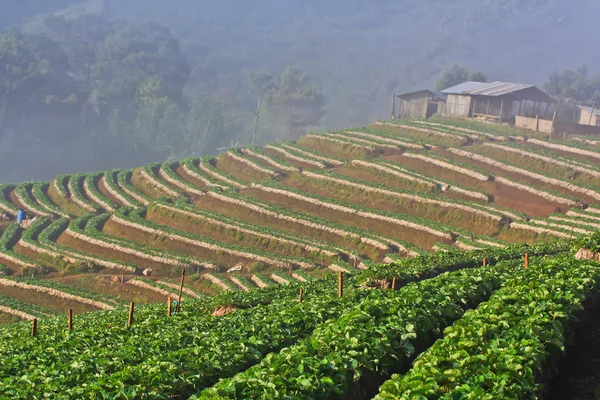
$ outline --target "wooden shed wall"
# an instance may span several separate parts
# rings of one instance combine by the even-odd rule
[[[428,103],[428,94],[426,93],[400,99],[399,114],[399,118],[426,118],[426,115]]]
[[[593,115],[590,111],[583,109],[581,109],[580,114],[579,124],[596,126],[600,125],[600,118],[594,113]],[[591,115],[591,120],[590,118]]]
[[[463,95],[449,94],[446,102],[444,105],[440,104],[440,108],[438,110],[438,114],[449,117],[456,117],[460,118],[469,117],[471,108],[471,96]]]

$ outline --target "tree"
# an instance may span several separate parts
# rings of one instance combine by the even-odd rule
[[[66,55],[55,42],[46,37],[35,35],[27,35],[14,30],[2,33],[0,37],[0,121],[2,128],[0,132],[0,137],[8,130],[28,122],[31,117],[42,122],[47,113],[69,112],[77,101],[76,87],[73,80],[68,75],[68,61]]]
[[[557,71],[552,73],[548,78],[547,82],[544,84],[544,88],[550,95],[582,102],[591,102],[595,101],[600,102],[600,75],[590,78],[588,72],[587,66],[582,66],[575,70],[566,70],[561,73]]]
[[[444,70],[440,79],[436,81],[435,86],[435,90],[441,91],[448,88],[468,81],[481,82],[485,82],[488,80],[482,72],[473,72],[462,66],[457,64]]]
[[[277,120],[284,125],[285,136],[296,137],[305,133],[307,127],[316,125],[325,114],[325,99],[319,88],[313,85],[298,67],[288,67],[279,76],[275,77],[266,73],[251,74],[251,82],[255,91],[266,100],[266,107],[271,116],[271,120],[277,125]],[[281,138],[278,132],[275,138]]]

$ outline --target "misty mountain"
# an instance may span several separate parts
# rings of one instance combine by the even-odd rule
[[[274,102],[264,102],[257,134],[258,142],[291,137],[304,129],[324,129],[362,124],[388,116],[391,93],[432,86],[444,68],[459,63],[483,73],[490,79],[542,84],[552,71],[588,64],[591,73],[598,73],[599,56],[593,48],[596,18],[600,4],[590,0],[571,1],[563,0],[408,0],[403,2],[388,0],[267,0],[251,3],[245,0],[146,0],[36,1],[30,0],[12,4],[4,13],[0,25],[18,24],[23,34],[50,37],[65,53],[68,62],[56,61],[56,69],[65,68],[65,74],[53,78],[62,88],[48,88],[49,92],[20,97],[12,120],[0,128],[0,181],[47,178],[63,172],[80,172],[117,167],[128,167],[192,153],[214,154],[219,148],[250,143],[254,108],[260,94],[250,76],[262,72],[280,85],[269,89]],[[88,80],[73,71],[75,55],[84,41],[73,40],[92,22],[98,31],[96,55],[100,55]],[[61,32],[47,20],[51,14],[66,21],[77,21]],[[315,115],[313,119],[291,128],[292,115]],[[311,93],[316,103],[306,99],[292,104],[289,100],[300,93]],[[160,39],[165,44],[154,48],[143,32]],[[180,81],[165,71],[180,70]],[[294,75],[285,72],[289,66],[299,66]],[[31,103],[42,96],[56,101]],[[140,57],[146,45],[151,58]],[[177,67],[165,60],[181,59]],[[138,64],[128,62],[135,53]],[[300,81],[301,89],[291,87]],[[19,112],[25,106],[30,112]]]

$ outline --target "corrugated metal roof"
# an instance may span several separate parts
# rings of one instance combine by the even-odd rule
[[[590,113],[592,113],[592,110],[594,115],[600,116],[600,110],[596,108],[592,109],[592,107],[582,106],[577,106],[582,110],[584,110]]]
[[[444,100],[448,99],[447,98],[447,94],[442,92],[433,91],[431,90],[426,89],[424,90],[420,90],[396,95],[396,97],[401,98],[409,96],[415,94],[423,92],[424,93],[428,93],[430,96],[434,96]]]
[[[444,90],[443,93],[454,94],[467,94],[487,96],[500,96],[512,93],[529,88],[533,87],[533,85],[525,84],[519,84],[495,81],[491,83],[471,82],[466,82]]]

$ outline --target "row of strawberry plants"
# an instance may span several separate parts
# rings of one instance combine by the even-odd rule
[[[210,176],[214,179],[237,189],[242,189],[246,187],[246,182],[223,171],[216,168],[213,164],[215,161],[215,159],[210,157],[202,157],[199,162],[198,167],[201,171]]]
[[[161,178],[159,174],[160,164],[156,163],[151,163],[137,169],[143,185],[144,185],[149,193],[153,193],[152,197],[157,197],[166,196],[174,198],[178,198],[182,195],[179,190],[163,180]]]
[[[83,189],[86,196],[95,203],[108,212],[112,212],[120,206],[115,204],[111,199],[105,196],[98,190],[97,186],[98,180],[102,177],[103,173],[94,173],[86,175],[83,181]]]
[[[242,222],[238,219],[228,217],[222,214],[206,211],[186,204],[180,203],[174,205],[164,201],[159,201],[149,205],[148,211],[162,216],[171,218],[175,221],[182,218],[193,223],[198,223],[205,227],[209,227],[209,229],[224,233],[238,239],[240,234],[249,235],[257,240],[266,239],[270,241],[276,241],[279,245],[283,244],[293,246],[315,255],[323,255],[327,257],[337,257],[340,253],[337,249],[326,243],[319,243],[300,236],[296,236],[277,230]]]
[[[575,212],[567,212],[567,214],[551,214],[547,217],[550,221],[567,222],[575,224],[579,224],[583,227],[588,228],[594,230],[600,230],[600,218],[594,218],[588,215]]]
[[[395,143],[391,143],[384,141],[371,138],[368,139],[351,133],[346,131],[335,131],[333,132],[329,131],[322,134],[320,134],[327,138],[332,138],[348,142],[353,144],[357,144],[356,143],[376,149],[380,149],[399,150],[407,148],[414,148],[413,144],[405,143],[403,147]],[[423,149],[420,146],[419,149]]]
[[[211,188],[215,187],[223,190],[227,190],[230,186],[223,183],[223,182],[204,172],[199,168],[200,158],[190,157],[183,159],[180,163],[181,167],[184,171],[186,173],[198,181],[202,182],[206,187]],[[171,168],[174,168],[174,165],[171,165]]]
[[[37,263],[29,258],[17,253],[12,250],[19,240],[21,233],[21,227],[18,223],[13,223],[8,225],[0,238],[0,263],[2,259],[9,262],[12,264],[18,265],[23,269],[37,268]],[[10,271],[3,270],[6,274]]]
[[[458,126],[449,125],[436,122],[433,122],[429,120],[411,120],[411,123],[417,126],[426,127],[435,130],[462,135],[467,134],[471,138],[476,140],[480,137],[483,138],[496,141],[508,141],[509,139],[508,134],[501,134],[493,133],[485,131],[477,130],[470,129]]]
[[[300,170],[298,168],[278,157],[271,154],[267,153],[261,148],[257,146],[251,146],[249,147],[240,149],[240,152],[245,155],[259,160],[266,164],[270,167],[282,173],[290,173],[297,172]]]
[[[452,231],[446,226],[439,223],[421,218],[381,211],[347,203],[334,199],[304,192],[284,186],[275,182],[267,182],[262,184],[252,184],[249,186],[267,193],[273,193],[317,205],[326,209],[330,209],[351,215],[355,215],[369,219],[388,222],[403,227],[407,227],[424,232],[449,241],[453,240]]]
[[[485,300],[500,287],[503,280],[512,271],[512,267],[501,268],[495,267],[449,273],[436,278],[408,285],[397,291],[374,291],[335,319],[316,327],[310,336],[296,344],[269,355],[257,365],[192,397],[194,399],[283,398],[351,398],[358,393],[359,386],[370,377],[380,375],[384,376],[408,363],[415,354],[429,345],[439,334],[441,328],[460,318],[465,311]]]
[[[439,207],[456,209],[471,214],[475,214],[498,222],[502,220],[504,216],[502,215],[501,211],[495,212],[491,212],[480,208],[478,204],[472,202],[442,198],[433,194],[422,193],[417,194],[413,191],[391,188],[388,186],[375,183],[371,183],[348,177],[343,176],[331,171],[323,172],[321,171],[317,172],[305,171],[302,174],[308,177],[324,180],[331,183],[354,187],[366,191],[370,191],[388,196],[400,198],[424,204],[434,204]]]
[[[540,139],[528,138],[525,143],[529,145],[531,144],[551,149],[570,153],[575,155],[584,156],[600,160],[600,151],[594,151],[591,147],[583,145],[575,144],[566,145],[558,143],[553,142],[548,140]]]
[[[68,183],[68,187],[70,194],[70,199],[80,207],[89,212],[96,212],[100,210],[100,206],[95,203],[87,198],[84,193],[82,188],[85,175],[78,174],[70,176]]]
[[[276,266],[285,267],[290,264],[302,266],[311,269],[313,264],[308,260],[283,257],[257,249],[253,249],[224,243],[204,236],[192,234],[183,231],[177,230],[167,226],[149,221],[144,218],[146,210],[143,209],[135,210],[128,208],[122,208],[113,214],[113,219],[132,228],[156,235],[203,248],[215,253],[220,252],[234,256],[257,262],[262,262]]]
[[[575,242],[571,240],[561,240],[553,242],[544,242],[536,244],[515,244],[500,248],[493,248],[469,251],[461,251],[457,250],[447,254],[428,254],[413,258],[400,260],[396,263],[376,265],[363,272],[356,279],[360,281],[366,281],[389,280],[395,277],[400,281],[409,279],[416,274],[420,276],[428,276],[430,272],[435,274],[440,270],[449,270],[461,268],[471,268],[481,266],[484,258],[489,266],[502,261],[518,259],[523,259],[526,253],[532,256],[554,255],[566,253],[570,251]]]
[[[524,220],[522,221],[513,222],[509,225],[511,229],[519,230],[523,230],[535,233],[539,235],[549,235],[553,237],[565,239],[573,238],[578,235],[573,235],[572,232],[563,230],[559,228],[548,226],[543,226],[534,222]]]
[[[173,299],[178,299],[178,290],[173,290],[173,288],[160,284],[155,281],[150,279],[136,278],[128,279],[127,284],[133,285],[141,288],[150,290],[162,295],[166,297],[164,298],[170,297]],[[182,296],[182,301],[186,299]]]
[[[23,235],[20,245],[28,248],[40,254],[50,256],[50,263],[59,267],[64,267],[68,269],[74,268],[78,272],[83,272],[83,270],[96,270],[100,268],[107,268],[126,272],[130,273],[134,273],[138,270],[136,265],[114,261],[109,259],[96,257],[86,252],[78,251],[66,246],[58,244],[57,240],[68,228],[70,221],[68,218],[62,218],[50,223],[46,218],[41,218],[29,227]]]
[[[376,400],[414,398],[438,399],[442,398],[513,399],[538,398],[550,368],[565,351],[569,336],[577,323],[576,314],[582,310],[583,303],[600,292],[600,270],[596,264],[574,261],[570,258],[557,258],[542,263],[518,274],[504,284],[502,289],[493,294],[489,301],[481,305],[444,331],[444,339],[437,342],[414,362],[413,368],[406,375],[397,375],[383,385]]]
[[[4,184],[0,184],[0,210],[9,214],[9,215],[16,216],[18,212],[18,208],[9,201],[9,194],[15,187],[15,185]]]
[[[137,257],[177,267],[201,267],[210,269],[215,267],[210,263],[205,261],[199,260],[194,257],[186,256],[179,253],[166,251],[158,250],[150,246],[146,246],[133,241],[123,239],[107,234],[102,231],[103,226],[110,218],[110,214],[102,214],[97,216],[91,215],[87,215],[83,217],[72,221],[67,232],[75,233],[82,240],[87,241],[96,245],[127,254],[131,254]]]
[[[52,281],[26,277],[5,277],[0,279],[0,286],[14,287],[25,290],[39,291],[50,295],[91,305],[99,309],[111,309],[124,304],[118,299],[107,295],[103,295],[93,292],[81,289],[74,286],[60,284]]]
[[[465,135],[454,134],[427,129],[421,127],[408,125],[405,121],[401,122],[398,120],[390,122],[377,121],[374,125],[377,129],[381,128],[386,129],[394,129],[394,132],[403,137],[408,137],[433,146],[441,145],[446,146],[460,146],[468,143],[471,139]]]
[[[472,159],[490,166],[504,170],[504,171],[521,175],[526,176],[550,185],[563,188],[571,192],[588,196],[596,200],[600,200],[600,193],[590,186],[582,183],[575,184],[567,182],[549,175],[543,175],[505,162],[501,162],[494,158],[482,155],[477,151],[472,150],[468,152],[463,150],[450,150],[455,154]]]
[[[55,215],[53,212],[42,205],[33,200],[30,195],[30,191],[35,183],[29,182],[27,183],[22,183],[16,186],[14,193],[16,198],[28,211],[33,213],[36,215],[46,216],[50,217]]]
[[[30,320],[36,318],[44,318],[57,315],[54,311],[32,304],[12,298],[6,297],[0,295],[0,312],[3,312],[19,316],[21,318]]]
[[[257,287],[263,287],[261,286],[257,286],[257,284],[250,279],[249,279],[242,275],[236,274],[234,274],[229,276],[229,280],[234,283],[237,287],[243,291],[248,291],[256,288]]]
[[[441,168],[449,170],[483,182],[492,181],[492,176],[486,171],[468,164],[457,162],[453,160],[430,153],[424,154],[418,153],[406,152],[401,156],[409,158],[415,159],[429,163]]]
[[[71,215],[80,215],[89,211],[84,208],[74,200],[72,195],[69,192],[69,183],[71,179],[72,175],[60,175],[51,182],[47,189],[47,193],[50,200],[63,211]]]
[[[297,212],[293,210],[277,206],[270,203],[261,202],[249,197],[233,193],[224,194],[211,191],[209,195],[223,202],[242,207],[272,218],[290,222],[329,233],[350,241],[372,246],[380,251],[391,252],[390,244],[398,247],[399,251],[405,252],[409,252],[412,246],[404,246],[402,241],[400,241],[375,234],[365,229],[361,229],[350,225],[336,223],[332,221],[309,214]]]
[[[600,178],[600,168],[591,164],[582,166],[580,161],[576,161],[558,154],[532,148],[532,147],[514,143],[506,143],[501,145],[492,143],[483,143],[483,148],[493,149],[501,151],[505,156],[507,152],[514,153],[518,160],[530,166],[531,159],[537,160],[542,164],[533,164],[540,168],[544,167],[543,172],[548,171],[546,164],[550,164],[556,167],[565,168],[566,170],[559,170],[561,174],[568,173],[572,173],[575,171],[590,175],[595,178]],[[556,170],[549,170],[552,172]]]
[[[123,205],[126,206],[139,206],[140,202],[130,195],[124,190],[119,186],[118,179],[118,175],[123,171],[119,170],[111,170],[103,172],[103,180],[107,191]]]
[[[280,142],[280,146],[285,149],[292,152],[296,155],[306,157],[309,159],[319,161],[324,163],[325,165],[333,167],[338,167],[343,165],[345,161],[343,159],[331,156],[328,156],[315,150],[301,145],[295,142],[289,141],[285,141],[281,143]]]
[[[327,154],[332,154],[337,158],[341,158],[345,160],[358,159],[365,159],[373,156],[377,154],[377,147],[353,142],[351,139],[342,139],[321,134],[308,134],[299,138],[297,143],[304,147],[315,149],[319,149]]]
[[[42,182],[36,182],[31,185],[31,193],[34,200],[52,213],[64,217],[70,216],[62,210],[51,201],[47,196],[46,191],[48,187],[48,183]]]
[[[355,137],[363,138],[377,142],[381,142],[395,145],[401,148],[416,150],[425,150],[430,146],[423,144],[416,140],[406,138],[398,139],[398,136],[395,136],[383,130],[378,130],[367,128],[358,128],[356,129],[343,131],[346,134]]]
[[[313,168],[323,169],[328,168],[324,162],[300,153],[290,148],[286,148],[282,145],[278,143],[269,143],[264,146],[265,150],[275,153],[282,157],[286,159],[300,163],[303,165],[307,165]]]
[[[120,188],[128,195],[136,200],[140,205],[146,206],[151,200],[149,196],[139,190],[134,186],[130,182],[132,176],[132,172],[124,170],[117,173],[117,182]]]
[[[160,177],[166,181],[171,185],[175,187],[184,192],[191,193],[198,196],[203,196],[205,193],[198,187],[194,185],[177,174],[176,169],[179,164],[176,162],[166,162],[161,165],[159,171]]]
[[[232,166],[250,180],[269,178],[274,178],[279,174],[272,168],[264,163],[265,162],[255,160],[245,155],[238,149],[233,149],[224,153],[219,156],[219,160],[217,166],[224,162],[228,163],[234,162]]]

